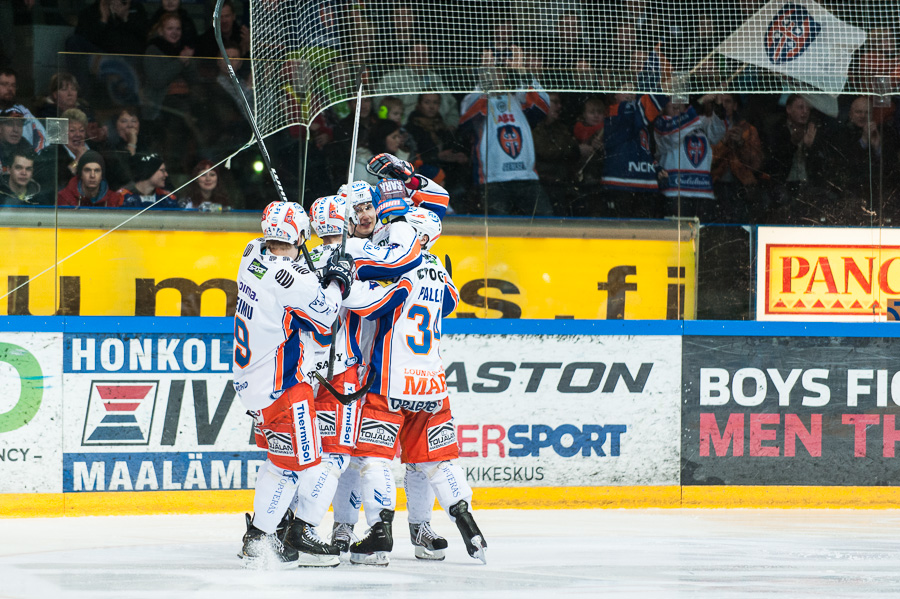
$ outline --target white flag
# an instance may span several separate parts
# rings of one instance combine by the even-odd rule
[[[723,42],[716,50],[728,57],[787,75],[826,91],[837,93],[842,91],[847,79],[847,72],[852,55],[866,40],[866,32],[839,20],[816,2],[811,0],[772,0]]]

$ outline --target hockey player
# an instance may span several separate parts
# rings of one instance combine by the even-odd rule
[[[262,567],[333,566],[340,562],[336,550],[320,540],[307,522],[286,514],[299,485],[302,472],[320,462],[318,430],[316,424],[312,387],[304,380],[312,367],[308,348],[315,335],[327,335],[338,312],[342,297],[349,292],[354,274],[352,260],[345,256],[335,255],[323,270],[321,284],[316,275],[298,261],[303,243],[309,238],[309,219],[300,205],[292,202],[273,202],[264,211],[262,222],[263,237],[252,241],[244,251],[237,276],[238,292],[234,325],[234,388],[253,417],[257,445],[267,450],[267,460],[258,471],[254,502],[254,516],[246,515],[247,527],[240,556],[249,565]]]
[[[472,494],[462,471],[452,460],[459,456],[447,398],[447,389],[439,351],[440,319],[454,310],[458,301],[456,289],[440,262],[426,253],[426,263],[384,286],[385,292],[391,294],[390,304],[373,311],[369,305],[360,305],[352,295],[346,302],[346,307],[378,322],[372,353],[372,386],[362,410],[362,420],[356,450],[362,461],[361,476],[365,482],[367,469],[385,472],[399,442],[403,449],[404,462],[410,464],[409,468],[426,479],[450,517],[458,526],[470,555],[484,561],[485,542],[469,510]],[[374,524],[370,510],[365,510],[371,528],[364,538],[350,547],[351,562],[387,565],[393,545],[392,525],[393,510],[381,509]],[[403,199],[389,193],[393,186],[381,183],[374,199],[379,221],[384,223],[409,212],[409,206]],[[376,498],[379,493],[378,480],[372,477]],[[395,489],[384,490],[394,496]],[[424,522],[412,522],[422,528]],[[385,282],[372,282],[373,287]]]

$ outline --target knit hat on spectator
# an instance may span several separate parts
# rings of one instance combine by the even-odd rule
[[[157,171],[164,162],[162,158],[155,152],[150,154],[137,154],[132,157],[130,164],[132,175],[135,182],[148,180]]]
[[[80,178],[84,166],[89,163],[96,163],[100,166],[102,174],[101,176],[105,178],[105,160],[99,152],[92,150],[86,150],[78,160],[76,173]]]
[[[0,119],[5,118],[24,118],[24,114],[17,107],[11,107],[6,109],[0,110]]]

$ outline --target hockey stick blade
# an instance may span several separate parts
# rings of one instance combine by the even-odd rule
[[[353,393],[349,394],[342,394],[335,389],[334,386],[317,371],[314,371],[314,375],[326,389],[330,393],[343,405],[348,405],[366,394],[371,386],[373,381],[371,380],[364,384],[360,389]]]
[[[448,254],[445,254],[445,268],[449,277],[452,279],[452,265],[451,260]]]

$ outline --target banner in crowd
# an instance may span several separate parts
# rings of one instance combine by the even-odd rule
[[[900,478],[900,462],[896,459],[900,432],[900,368],[896,357],[900,351],[900,338],[756,337],[684,337],[683,344],[682,485],[812,485],[867,486],[894,485]]]
[[[757,282],[757,320],[808,321],[861,321],[900,320],[900,231],[888,229],[864,229],[760,227],[758,231]]]
[[[503,237],[496,238],[443,236],[433,251],[442,258],[449,254],[461,300],[456,317],[493,318],[658,319],[694,318],[696,311],[695,242],[628,239],[611,240],[562,238],[542,239]],[[53,269],[54,258],[40,255],[34,259],[0,263],[0,281],[6,281],[7,291],[20,288],[0,303],[0,314],[20,315],[149,316],[232,316],[237,296],[236,271],[240,256],[253,233],[169,231],[116,231],[97,241],[103,231],[90,229],[58,229],[3,228],[5,246],[55,248],[60,259],[82,250]]]
[[[60,443],[63,427],[62,411],[63,383],[60,370],[62,347],[62,334],[58,333],[0,333],[0,493],[57,493],[61,491],[61,473],[62,453]]]

